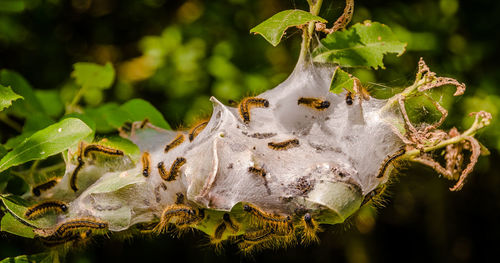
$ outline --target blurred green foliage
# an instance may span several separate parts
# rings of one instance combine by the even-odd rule
[[[306,9],[306,0],[169,0],[0,0],[0,83],[24,98],[25,103],[15,100],[5,113],[0,113],[0,144],[0,156],[37,131],[54,123],[65,113],[82,118],[90,127],[103,127],[97,132],[112,133],[124,122],[142,118],[127,101],[138,97],[147,101],[162,113],[166,120],[157,119],[158,125],[187,126],[211,112],[210,95],[224,102],[259,93],[280,83],[292,70],[299,54],[300,34],[297,29],[288,30],[278,47],[273,47],[260,37],[250,35],[248,31],[262,21],[283,10],[294,8]],[[389,25],[400,40],[408,43],[407,52],[401,57],[391,55],[385,59],[386,70],[349,69],[376,97],[387,97],[412,82],[419,58],[423,57],[431,68],[441,76],[451,76],[468,85],[464,97],[452,98],[450,89],[432,95],[450,110],[450,116],[445,124],[446,128],[455,126],[462,130],[472,122],[467,113],[485,109],[493,114],[493,124],[478,137],[492,152],[491,157],[482,159],[464,190],[458,193],[448,193],[448,184],[430,170],[418,167],[390,189],[392,193],[386,207],[378,210],[367,208],[345,225],[327,229],[321,236],[322,244],[257,254],[256,261],[359,262],[447,262],[492,261],[497,257],[492,246],[500,243],[500,189],[499,163],[500,136],[499,117],[500,91],[496,86],[500,81],[499,52],[500,38],[498,34],[500,3],[484,0],[475,1],[455,0],[372,0],[356,2],[352,24],[369,19]],[[161,237],[150,240],[137,239],[131,243],[109,240],[96,241],[98,245],[70,255],[69,261],[154,260],[170,258],[179,253],[189,262],[211,261],[228,262],[241,260],[231,247],[220,255],[199,247],[201,236],[193,234],[177,240],[170,237]],[[75,62],[111,63],[117,80],[104,88],[89,89],[80,102],[83,108],[69,108],[81,88],[81,83],[70,76]],[[3,233],[0,242],[0,258],[40,252],[40,247]],[[342,13],[344,1],[324,1],[320,16],[332,22]],[[5,176],[0,176],[0,190],[21,188],[19,180],[4,182]],[[128,115],[111,114],[128,110]],[[426,112],[425,107],[411,110]]]

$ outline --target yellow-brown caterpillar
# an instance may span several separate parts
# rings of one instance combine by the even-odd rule
[[[293,229],[292,222],[290,216],[282,216],[269,214],[250,204],[245,204],[242,209],[250,214],[251,214],[255,224],[266,228],[270,228],[280,233],[290,233]]]
[[[185,138],[183,134],[178,134],[176,138],[173,141],[166,145],[165,149],[164,150],[165,153],[169,152],[169,151],[178,146],[184,142]]]
[[[212,237],[216,240],[220,240],[225,231],[227,227],[225,223],[226,222],[221,222],[216,228],[214,232],[214,237]]]
[[[64,244],[71,242],[79,242],[87,239],[91,237],[92,232],[91,230],[87,230],[87,231],[79,233],[69,233],[64,236],[61,237],[56,235],[41,238],[42,242],[48,247],[52,247]]]
[[[108,227],[108,223],[92,218],[84,218],[80,219],[74,219],[66,221],[60,224],[55,230],[53,235],[60,237],[63,237],[67,235],[72,232],[77,232],[91,230],[106,230]]]
[[[286,141],[280,142],[270,142],[268,143],[268,147],[274,150],[280,151],[283,150],[287,150],[291,148],[298,147],[299,145],[299,140],[297,139],[291,139]]]
[[[68,208],[67,204],[61,201],[46,201],[29,207],[25,213],[25,217],[30,220],[37,218],[48,212],[62,213],[66,212]]]
[[[142,155],[141,159],[142,167],[142,172],[143,176],[148,177],[151,171],[151,166],[150,168],[151,160],[150,155],[148,152],[144,152]]]
[[[85,147],[83,155],[84,157],[88,157],[90,153],[94,152],[98,152],[109,155],[118,156],[123,156],[124,154],[124,152],[120,150],[105,146],[96,144],[90,144]]]
[[[207,126],[208,122],[209,121],[204,121],[196,125],[192,128],[190,129],[188,137],[190,142],[192,142],[197,135]]]
[[[269,102],[267,99],[251,97],[249,97],[242,100],[239,105],[239,110],[240,116],[245,124],[248,124],[250,121],[250,109],[254,107],[265,108],[269,107]]]
[[[361,206],[362,206],[369,202],[375,198],[376,198],[382,195],[382,194],[385,190],[386,189],[386,185],[382,185],[368,193],[364,198],[361,204]]]
[[[262,168],[253,167],[249,167],[248,170],[251,173],[257,175],[261,177],[265,177],[266,175],[266,171]]]
[[[176,178],[179,174],[180,168],[188,161],[183,157],[177,157],[175,161],[172,164],[168,173],[166,171],[164,167],[164,163],[162,162],[158,163],[158,167],[159,173],[162,179],[166,181],[172,181],[176,179]]]
[[[298,101],[298,105],[303,105],[320,111],[329,108],[330,104],[330,102],[325,100],[322,100],[318,98],[305,97],[301,97]]]
[[[76,184],[77,180],[77,176],[79,172],[82,168],[85,163],[84,164],[83,157],[84,147],[84,143],[83,141],[79,143],[78,150],[77,159],[78,163],[71,175],[70,180],[70,186],[73,191],[76,192],[78,191],[78,188]]]
[[[233,222],[232,221],[229,214],[228,213],[224,213],[223,218],[224,223],[234,232],[237,232],[239,230],[239,226],[237,225]]]
[[[397,152],[392,155],[388,156],[384,162],[378,173],[377,178],[379,178],[383,177],[387,169],[391,162],[392,162],[406,153],[405,149],[404,148],[397,151]]]
[[[46,191],[50,189],[56,185],[59,181],[59,179],[55,178],[53,179],[51,179],[46,182],[34,187],[32,190],[33,195],[38,196],[40,196],[42,191]]]
[[[165,229],[167,229],[168,224],[172,223],[179,227],[188,226],[201,220],[204,218],[204,213],[202,209],[193,209],[192,207],[184,205],[179,205],[175,204],[169,206],[163,210],[160,222],[157,227],[157,230],[161,232]]]

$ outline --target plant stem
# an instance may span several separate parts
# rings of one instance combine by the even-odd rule
[[[74,111],[75,106],[76,106],[83,95],[86,88],[85,86],[82,86],[78,91],[74,97],[70,105],[67,107],[66,111],[67,115],[69,113],[75,112]]]
[[[11,120],[6,114],[2,113],[0,115],[0,121],[4,122],[6,124],[10,127],[18,132],[22,132],[22,126],[21,126],[17,123]]]
[[[315,26],[315,22],[309,22],[307,26],[302,29],[303,31],[302,39],[301,48],[299,59],[299,61],[305,61],[310,48],[310,45]],[[309,5],[310,13],[314,15],[318,15],[321,8],[321,7],[323,0],[309,0],[307,1]]]

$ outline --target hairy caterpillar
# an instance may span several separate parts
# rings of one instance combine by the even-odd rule
[[[122,156],[124,155],[123,151],[119,150],[120,149],[115,149],[101,145],[95,144],[91,144],[84,147],[83,155],[84,157],[88,157],[90,153],[94,152],[98,152],[104,154],[115,156]]]
[[[269,101],[266,99],[262,98],[248,97],[250,98],[246,98],[241,101],[239,107],[239,111],[241,118],[246,125],[250,122],[250,112],[251,108],[257,107],[261,108],[265,108],[269,107]]]
[[[318,110],[324,110],[330,107],[330,102],[325,100],[322,100],[318,98],[308,98],[302,97],[298,100],[298,104],[300,105],[304,105],[311,108]]]
[[[169,151],[183,143],[185,138],[183,134],[178,134],[176,138],[173,141],[166,145],[165,149],[164,150],[165,153],[168,153]]]
[[[42,191],[45,191],[50,189],[56,185],[59,181],[59,179],[53,178],[55,179],[51,179],[46,182],[41,184],[34,187],[33,187],[32,191],[33,195],[38,196],[40,196]]]
[[[41,216],[50,211],[57,213],[63,213],[67,211],[68,207],[66,203],[59,201],[44,201],[44,202],[37,204],[33,206],[29,207],[25,213],[25,217],[28,219],[34,219]]]
[[[197,135],[207,126],[208,122],[209,121],[204,121],[200,123],[195,125],[189,132],[189,141],[192,142]]]
[[[151,160],[150,155],[148,152],[143,152],[141,159],[142,167],[142,172],[143,176],[148,177],[151,172],[151,167],[150,169],[151,164]]]
[[[383,177],[386,172],[387,169],[390,164],[399,157],[403,155],[406,152],[405,149],[400,149],[395,153],[389,156],[385,159],[383,164],[378,173],[377,178],[379,178]]]
[[[287,150],[291,148],[298,147],[300,144],[298,139],[291,139],[286,141],[280,142],[270,142],[268,143],[268,147],[274,150],[280,151],[285,150]]]

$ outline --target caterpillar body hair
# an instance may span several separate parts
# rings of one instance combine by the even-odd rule
[[[258,249],[262,249],[268,246],[274,242],[276,242],[274,233],[274,229],[263,229],[259,230],[248,232],[242,235],[241,240],[239,247],[244,253],[248,254]]]
[[[85,231],[90,230],[107,230],[108,226],[107,222],[102,221],[92,218],[83,218],[79,219],[74,219],[68,220],[60,224],[56,227],[53,235],[60,237],[63,237],[69,233]]]
[[[249,124],[250,122],[250,112],[251,108],[257,107],[260,108],[268,108],[269,106],[269,102],[267,99],[251,97],[249,97],[242,100],[239,105],[239,110],[240,116],[245,124]]]
[[[63,213],[67,212],[68,206],[67,204],[61,201],[46,201],[29,207],[25,213],[25,217],[30,220],[37,218],[49,212],[59,213]]]
[[[286,141],[280,142],[270,142],[268,143],[268,147],[274,150],[281,151],[290,149],[296,147],[298,147],[300,144],[298,139],[291,139]]]
[[[252,217],[252,223],[260,227],[270,228],[276,231],[276,233],[290,233],[293,229],[293,225],[290,216],[285,216],[273,215],[263,211],[255,206],[250,204],[243,204],[243,210],[249,213]]]
[[[207,126],[208,122],[209,121],[204,121],[194,126],[189,132],[188,138],[191,143],[203,129]]]
[[[321,111],[326,109],[329,108],[330,104],[330,102],[325,100],[322,100],[318,98],[305,97],[301,97],[298,101],[298,105],[302,105]]]
[[[77,165],[73,171],[70,178],[70,186],[73,191],[77,193],[78,189],[76,182],[77,182],[77,176],[79,172],[83,167],[85,163],[84,163],[83,159],[85,144],[83,141],[79,143],[77,156],[77,160],[78,164]]]
[[[165,154],[166,153],[183,143],[185,139],[185,136],[183,134],[179,133],[176,138],[172,140],[169,144],[167,144],[164,150]]]
[[[387,187],[387,185],[383,184],[385,185],[380,186],[377,188],[368,193],[364,198],[361,204],[361,206],[362,206],[373,200],[376,204],[377,203],[376,199],[382,195],[386,189]],[[381,204],[380,202],[379,204]]]
[[[85,147],[83,154],[84,157],[88,157],[90,153],[95,152],[103,153],[104,154],[114,156],[123,156],[124,154],[124,152],[118,149],[116,149],[109,147],[97,144],[90,144]]]
[[[69,233],[62,237],[55,235],[54,236],[42,237],[41,240],[45,246],[50,247],[54,247],[59,245],[63,245],[71,242],[73,245],[76,243],[90,238],[92,231],[91,230],[87,230],[87,231],[79,233]]]
[[[302,243],[308,244],[313,242],[317,243],[319,240],[317,233],[319,231],[319,227],[317,223],[314,221],[310,213],[306,213],[303,217],[302,220],[303,230],[302,239]]]
[[[390,164],[398,158],[405,154],[406,152],[407,151],[403,148],[402,148],[395,153],[389,156],[385,159],[383,164],[378,173],[377,178],[381,178],[384,176],[387,169]]]
[[[159,162],[158,167],[160,171],[160,175],[164,181],[171,181],[175,180],[178,176],[180,171],[180,168],[188,161],[183,157],[177,157],[172,164],[168,173],[168,175],[164,169],[163,165],[162,164],[160,168],[160,164]]]
[[[33,195],[38,196],[40,196],[42,191],[46,191],[50,189],[56,185],[60,180],[55,178],[49,180],[44,183],[41,184],[34,187],[33,187],[32,191]]]
[[[142,172],[143,176],[148,177],[151,172],[151,158],[149,152],[144,152],[141,157],[142,168]]]

